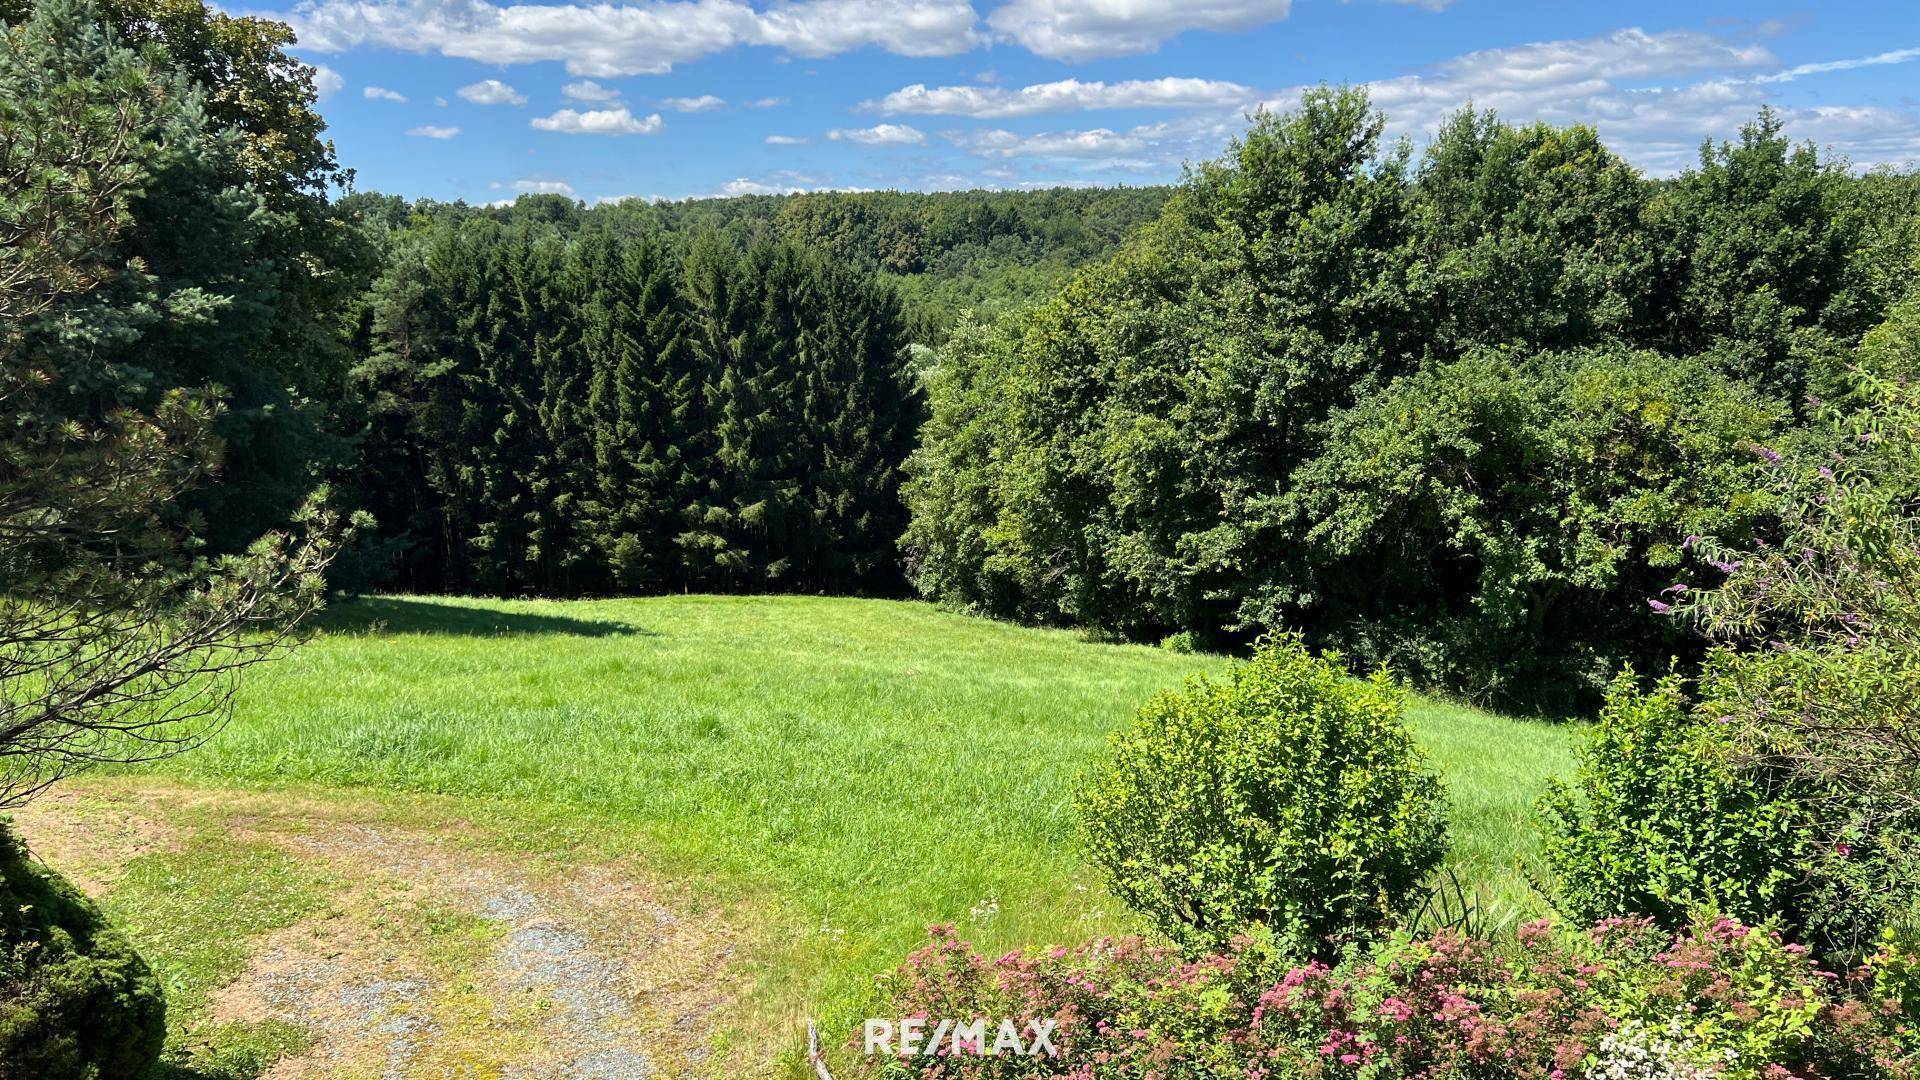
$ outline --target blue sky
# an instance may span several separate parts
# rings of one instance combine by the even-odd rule
[[[1254,107],[1284,108],[1302,87],[1325,81],[1369,84],[1396,131],[1418,137],[1469,100],[1513,119],[1595,123],[1613,145],[1652,174],[1671,173],[1692,160],[1703,136],[1728,137],[1765,102],[1782,109],[1792,135],[1827,146],[1862,167],[1920,161],[1920,1],[1835,0],[1575,3],[1546,0],[694,0],[525,0],[307,0],[275,8],[241,9],[290,21],[301,38],[295,52],[321,68],[322,104],[343,163],[357,169],[361,189],[489,203],[525,191],[561,191],[589,201],[836,188],[937,189],[1160,182],[1178,178],[1182,162],[1216,155]]]

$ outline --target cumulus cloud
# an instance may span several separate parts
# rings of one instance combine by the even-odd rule
[[[1288,18],[1291,0],[1016,0],[1012,0],[993,11],[987,21],[997,34],[1047,58],[1075,61],[1150,51],[1186,30],[1237,31]]]
[[[563,61],[572,75],[602,78],[668,73],[674,66],[743,45],[765,45],[804,57],[822,57],[870,46],[907,56],[953,55],[970,49],[980,41],[970,0],[796,0],[759,11],[745,0],[635,0],[629,3],[493,3],[488,0],[306,0],[287,15],[304,48],[329,53],[370,45],[414,52],[432,52],[494,64]]]
[[[614,88],[605,86],[592,80],[582,80],[565,84],[562,89],[563,95],[571,100],[596,103],[603,103],[615,101],[620,97],[620,91]]]
[[[490,186],[496,189],[508,189],[525,194],[558,194],[572,196],[575,190],[570,183],[563,180],[528,178],[523,178],[504,184],[497,181]]]
[[[889,114],[951,115],[993,119],[1096,109],[1224,107],[1248,103],[1258,98],[1254,90],[1232,82],[1194,78],[1166,77],[1110,83],[1070,79],[1012,89],[989,86],[952,86],[932,87],[916,84],[895,91],[878,100],[863,103],[863,108]]]
[[[363,88],[363,98],[370,100],[381,100],[399,103],[406,103],[409,99],[403,94],[386,88],[375,86],[368,86]]]
[[[1509,121],[1594,124],[1614,148],[1652,173],[1672,173],[1694,162],[1702,139],[1731,137],[1770,100],[1768,85],[1832,71],[1920,58],[1920,49],[1774,70],[1779,60],[1763,45],[1731,41],[1694,31],[1649,32],[1631,28],[1587,39],[1535,43],[1467,54],[1415,73],[1371,83],[1370,91],[1397,131],[1423,135],[1465,104],[1494,109]],[[1823,105],[1818,107],[1778,107],[1791,135],[1826,145],[1863,165],[1907,160],[1920,153],[1920,116],[1880,106]],[[1272,104],[1285,107],[1298,99],[1298,90],[1280,96]]]
[[[1149,140],[1138,133],[1120,133],[1104,128],[1087,130],[1023,134],[997,129],[972,132],[952,132],[945,135],[954,144],[968,151],[985,157],[1096,158],[1112,159],[1137,154],[1149,146]]]
[[[563,109],[545,117],[536,117],[531,122],[532,127],[539,130],[572,134],[630,135],[652,135],[663,128],[662,117],[656,113],[637,119],[626,106],[613,109],[581,111]]]
[[[771,195],[804,193],[808,188],[787,183],[762,181],[745,178],[736,178],[721,185],[715,194],[721,197],[732,197],[744,195]]]
[[[809,140],[805,137],[780,134],[772,134],[765,137],[764,142],[769,145],[783,146],[807,144]]]
[[[499,80],[490,78],[479,82],[460,87],[456,92],[458,96],[473,103],[485,105],[496,105],[500,104],[521,105],[526,103],[527,98],[510,85]]]
[[[325,65],[315,65],[313,79],[317,100],[324,101],[345,87],[345,80],[338,72]]]
[[[925,134],[910,126],[884,123],[869,128],[851,129],[833,129],[827,136],[830,140],[851,142],[867,145],[916,145],[925,143]]]
[[[1466,54],[1415,72],[1370,83],[1372,102],[1388,116],[1391,135],[1426,136],[1455,111],[1468,106],[1493,109],[1512,122],[1593,123],[1616,149],[1651,173],[1672,173],[1693,162],[1702,139],[1730,137],[1767,102],[1770,84],[1858,67],[1920,60],[1920,50],[1898,50],[1869,57],[1806,64],[1784,70],[1766,47],[1692,31],[1623,30],[1586,39],[1539,42]],[[997,129],[945,134],[954,144],[987,159],[1032,158],[1155,164],[1162,167],[1216,153],[1243,124],[1238,108],[1198,109],[1193,115],[1119,131],[1102,128],[1025,133]],[[1908,161],[1920,155],[1920,115],[1883,106],[1825,104],[1814,107],[1780,107],[1792,135],[1828,146],[1862,165]],[[984,87],[908,88],[875,104],[900,110],[1015,117],[1036,110],[1023,91],[1002,97]],[[1049,84],[1030,100],[1092,102],[1114,89],[1088,90],[1093,84]],[[1277,111],[1296,106],[1305,88],[1297,87],[1269,96],[1263,105]]]
[[[718,96],[707,94],[694,97],[671,97],[662,100],[661,104],[665,107],[679,112],[694,113],[709,111],[724,107],[725,101]]]
[[[788,99],[781,97],[766,97],[747,102],[747,108],[770,108],[784,105],[788,103]]]
[[[461,129],[456,126],[442,126],[426,125],[409,129],[406,134],[410,136],[421,137],[442,140],[452,139],[460,133]]]

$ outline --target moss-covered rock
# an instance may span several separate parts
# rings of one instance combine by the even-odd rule
[[[161,1053],[165,1031],[165,1001],[158,980],[124,935],[108,925],[100,910],[60,875],[30,858],[5,817],[0,815],[0,1080],[134,1080],[153,1066]]]

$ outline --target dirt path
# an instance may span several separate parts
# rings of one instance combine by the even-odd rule
[[[243,970],[207,995],[203,1025],[279,1023],[305,1032],[304,1048],[273,1063],[263,1075],[276,1080],[323,1078],[501,1077],[510,1080],[621,1080],[733,1072],[714,1058],[715,1015],[726,1006],[733,935],[718,914],[679,910],[631,866],[579,863],[561,854],[503,850],[470,821],[396,820],[389,803],[126,784],[49,795],[19,815],[21,830],[43,859],[74,871],[83,887],[109,897],[124,866],[180,844],[181,824],[246,844],[268,843],[332,882],[318,911],[246,941]]]

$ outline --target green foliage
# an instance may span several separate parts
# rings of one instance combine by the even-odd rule
[[[1411,224],[1420,259],[1409,277],[1409,288],[1443,357],[1490,343],[1559,350],[1632,335],[1647,319],[1655,252],[1639,224],[1651,187],[1638,171],[1603,145],[1593,127],[1557,128],[1537,123],[1520,129],[1500,122],[1493,114],[1462,111],[1435,133],[1419,165]]]
[[[1688,592],[1682,608],[1718,645],[1701,674],[1702,709],[1724,718],[1750,775],[1796,797],[1813,839],[1795,866],[1807,879],[1807,943],[1849,958],[1869,950],[1883,925],[1910,920],[1920,908],[1920,759],[1912,738],[1913,718],[1920,709],[1920,546],[1920,399],[1909,384],[1872,374],[1903,334],[1904,309],[1862,346],[1861,368],[1850,377],[1849,408],[1830,408],[1831,436],[1805,455],[1765,451],[1763,470],[1780,503],[1778,531],[1744,548],[1701,542],[1702,573],[1721,578],[1717,588]]]
[[[1821,954],[1851,964],[1873,949],[1884,927],[1906,925],[1920,909],[1920,764],[1911,736],[1920,690],[1920,527],[1913,514],[1920,491],[1920,404],[1910,386],[1871,374],[1902,341],[1904,310],[1864,345],[1843,409],[1830,409],[1832,433],[1786,454],[1758,445],[1759,473],[1777,521],[1743,547],[1695,537],[1689,544],[1698,561],[1685,571],[1719,583],[1710,589],[1679,582],[1665,591],[1674,606],[1713,641],[1691,703],[1672,678],[1648,693],[1624,678],[1615,685],[1573,787],[1558,787],[1545,804],[1551,832],[1546,849],[1567,907],[1584,918],[1647,912],[1672,925],[1700,907],[1749,919],[1774,918]]]
[[[122,934],[107,924],[98,909],[61,876],[33,861],[4,818],[0,818],[0,1079],[21,1080],[68,1077],[78,1080],[136,1080],[158,1060],[165,1034],[165,1003],[158,980]]]
[[[1770,114],[1671,184],[1647,181],[1585,128],[1515,127],[1469,112],[1444,125],[1420,160],[1380,143],[1382,124],[1359,91],[1321,89],[1286,116],[1261,116],[1220,158],[1197,167],[1160,216],[1105,262],[1081,270],[1036,312],[955,332],[929,370],[929,419],[908,473],[907,567],[921,594],[1002,616],[1077,625],[1149,642],[1183,630],[1226,642],[1284,628],[1470,696],[1549,711],[1586,707],[1624,664],[1698,659],[1700,648],[1650,614],[1646,601],[1671,584],[1683,537],[1695,531],[1742,541],[1771,511],[1742,470],[1744,448],[1803,422],[1802,394],[1833,386],[1847,349],[1890,303],[1888,262],[1912,250],[1913,209],[1905,177],[1861,179],[1786,139]],[[1905,340],[1887,330],[1880,350],[1900,363]]]
[[[1849,346],[1877,320],[1892,297],[1872,287],[1865,263],[1856,259],[1868,220],[1853,206],[1858,193],[1842,161],[1823,161],[1812,144],[1794,144],[1784,135],[1782,118],[1765,109],[1734,142],[1703,145],[1698,166],[1680,176],[1647,205],[1646,220],[1662,250],[1654,295],[1660,303],[1654,339],[1664,350],[1679,355],[1708,354],[1730,378],[1746,381],[1798,408],[1809,389],[1822,392],[1840,371]]]
[[[1190,947],[1217,947],[1235,934],[1260,925],[1304,953],[1326,953],[1347,936],[1379,927],[1398,911],[1447,849],[1444,796],[1401,724],[1404,694],[1383,672],[1363,683],[1348,679],[1338,657],[1313,657],[1296,638],[1269,642],[1219,683],[1202,678],[1148,703],[1084,780],[1076,800],[1090,856],[1105,872],[1116,895],[1170,936]]]
[[[1805,820],[1794,800],[1768,790],[1735,759],[1730,727],[1688,705],[1678,681],[1671,678],[1648,690],[1626,672],[1613,684],[1599,720],[1590,733],[1572,782],[1555,781],[1542,801],[1546,859],[1555,876],[1557,904],[1581,922],[1637,914],[1651,915],[1667,926],[1684,925],[1697,911],[1712,911],[1755,922],[1783,915],[1802,926],[1805,913],[1799,862],[1806,850]]]
[[[1699,363],[1613,349],[1527,357],[1486,349],[1414,374],[1331,419],[1321,455],[1294,474],[1289,500],[1324,635],[1348,645],[1363,663],[1389,663],[1421,682],[1462,688],[1476,698],[1565,714],[1598,697],[1612,673],[1639,658],[1700,652],[1672,620],[1659,617],[1645,602],[1673,583],[1687,535],[1746,536],[1772,505],[1751,470],[1751,446],[1776,432],[1785,411]]]
[[[1077,623],[1152,640],[1172,630],[1254,629],[1279,625],[1255,613],[1282,567],[1273,496],[1283,477],[1311,452],[1317,419],[1407,365],[1401,257],[1405,243],[1405,162],[1379,151],[1380,122],[1356,92],[1311,94],[1298,115],[1261,118],[1221,161],[1203,168],[1154,227],[1141,231],[1115,259],[1081,273],[1050,303],[1006,329],[958,333],[931,374],[932,419],[909,471],[913,515],[905,544],[921,592],[1005,615]]]
[[[265,531],[285,523],[345,453],[343,413],[352,416],[341,381],[347,359],[336,316],[373,271],[372,250],[334,214],[326,199],[329,185],[344,181],[315,108],[311,69],[284,54],[292,31],[271,21],[227,16],[193,0],[110,0],[85,14],[99,33],[168,75],[164,106],[140,135],[152,144],[138,185],[128,191],[124,221],[100,257],[120,269],[85,295],[71,293],[22,326],[21,363],[57,373],[67,386],[62,408],[81,421],[115,409],[151,410],[169,393],[183,390],[208,396],[221,406],[213,425],[222,464],[182,495],[172,514],[222,554],[242,551]],[[0,18],[15,23],[61,3],[4,0]]]
[[[401,584],[440,590],[557,595],[678,589],[888,591],[898,586],[892,542],[904,525],[898,473],[919,410],[903,365],[898,301],[868,276],[781,243],[760,243],[742,251],[709,232],[682,255],[662,236],[585,231],[570,236],[549,226],[447,220],[400,242],[371,302],[368,355],[353,377],[372,405],[361,490],[381,520]]]

